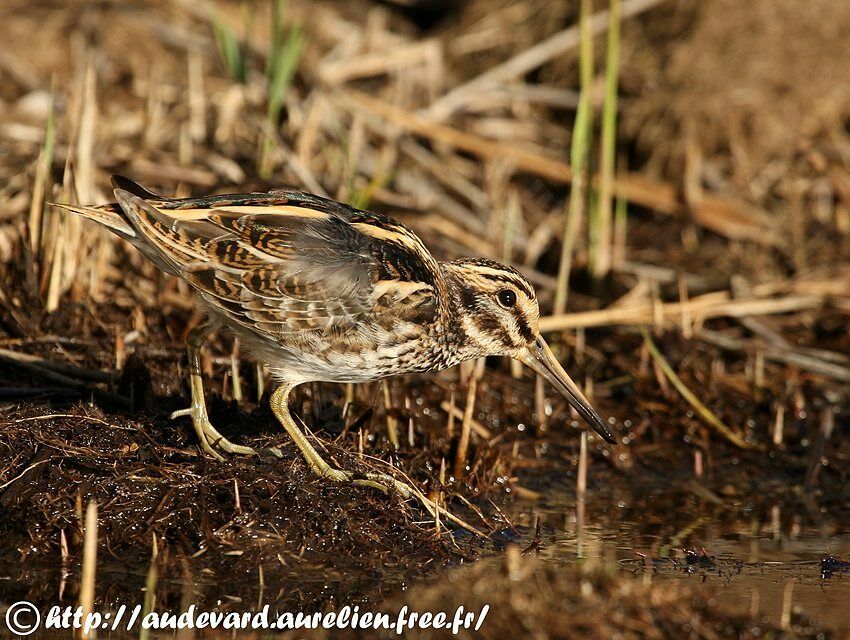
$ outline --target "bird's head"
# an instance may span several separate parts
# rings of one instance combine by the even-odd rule
[[[608,442],[615,443],[616,438],[605,422],[559,363],[539,332],[539,305],[532,285],[514,268],[494,261],[477,259],[464,259],[443,263],[457,311],[457,318],[465,335],[464,359],[498,355],[509,356],[526,364],[561,392],[581,416]]]

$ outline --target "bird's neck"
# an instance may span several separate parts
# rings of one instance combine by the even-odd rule
[[[442,263],[443,287],[444,295],[441,296],[440,315],[442,326],[439,333],[440,345],[446,359],[445,367],[453,366],[461,362],[478,357],[482,355],[474,341],[470,339],[470,332],[468,328],[472,320],[468,307],[470,302],[470,294],[463,275],[449,263]]]

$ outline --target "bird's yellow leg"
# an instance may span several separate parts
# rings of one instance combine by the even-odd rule
[[[295,385],[283,383],[272,394],[270,400],[271,408],[273,412],[301,452],[313,472],[321,477],[338,482],[349,482],[362,486],[366,486],[378,489],[386,493],[395,492],[407,499],[416,492],[406,484],[385,474],[367,473],[357,474],[333,468],[323,459],[294,421],[289,411],[288,400],[289,394]]]
[[[192,402],[190,407],[176,411],[171,414],[172,419],[183,416],[190,416],[204,452],[219,460],[223,459],[221,455],[216,448],[226,453],[249,455],[258,455],[262,452],[281,457],[280,452],[274,448],[258,451],[250,447],[233,443],[221,434],[209,421],[205,402],[201,369],[200,349],[209,334],[211,327],[210,323],[203,323],[190,330],[187,340],[187,350],[189,365],[190,383]]]
[[[286,383],[279,386],[272,394],[270,402],[272,411],[300,450],[311,470],[318,476],[337,482],[348,482],[364,487],[371,487],[387,493],[396,493],[405,499],[413,497],[417,498],[434,517],[439,513],[451,521],[483,538],[487,537],[482,533],[428,498],[419,490],[384,473],[354,473],[334,468],[326,462],[297,425],[289,412],[289,394],[296,385]]]

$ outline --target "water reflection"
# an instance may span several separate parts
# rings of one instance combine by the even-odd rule
[[[730,521],[728,513],[709,508],[699,513],[656,504],[640,519],[627,501],[613,505],[591,498],[585,501],[541,508],[517,503],[513,516],[518,524],[527,525],[539,518],[544,535],[551,538],[541,547],[540,556],[553,562],[572,562],[592,557],[617,562],[623,569],[652,580],[687,581],[699,580],[711,583],[716,590],[717,604],[738,613],[748,613],[780,626],[798,608],[816,623],[833,628],[850,629],[850,563],[850,529],[824,536],[821,527],[805,526],[794,516],[783,529],[780,507],[772,507],[769,520],[763,522],[754,517]],[[829,577],[823,577],[824,566]]]

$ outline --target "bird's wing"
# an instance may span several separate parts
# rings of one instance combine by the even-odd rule
[[[280,336],[318,330],[335,332],[368,331],[392,317],[422,324],[434,320],[441,275],[438,264],[411,230],[388,218],[353,209],[335,202],[296,191],[281,190],[263,194],[239,194],[196,199],[168,200],[123,183],[115,189],[116,198],[139,239],[143,238],[175,272],[189,282],[216,311],[264,336]]]

